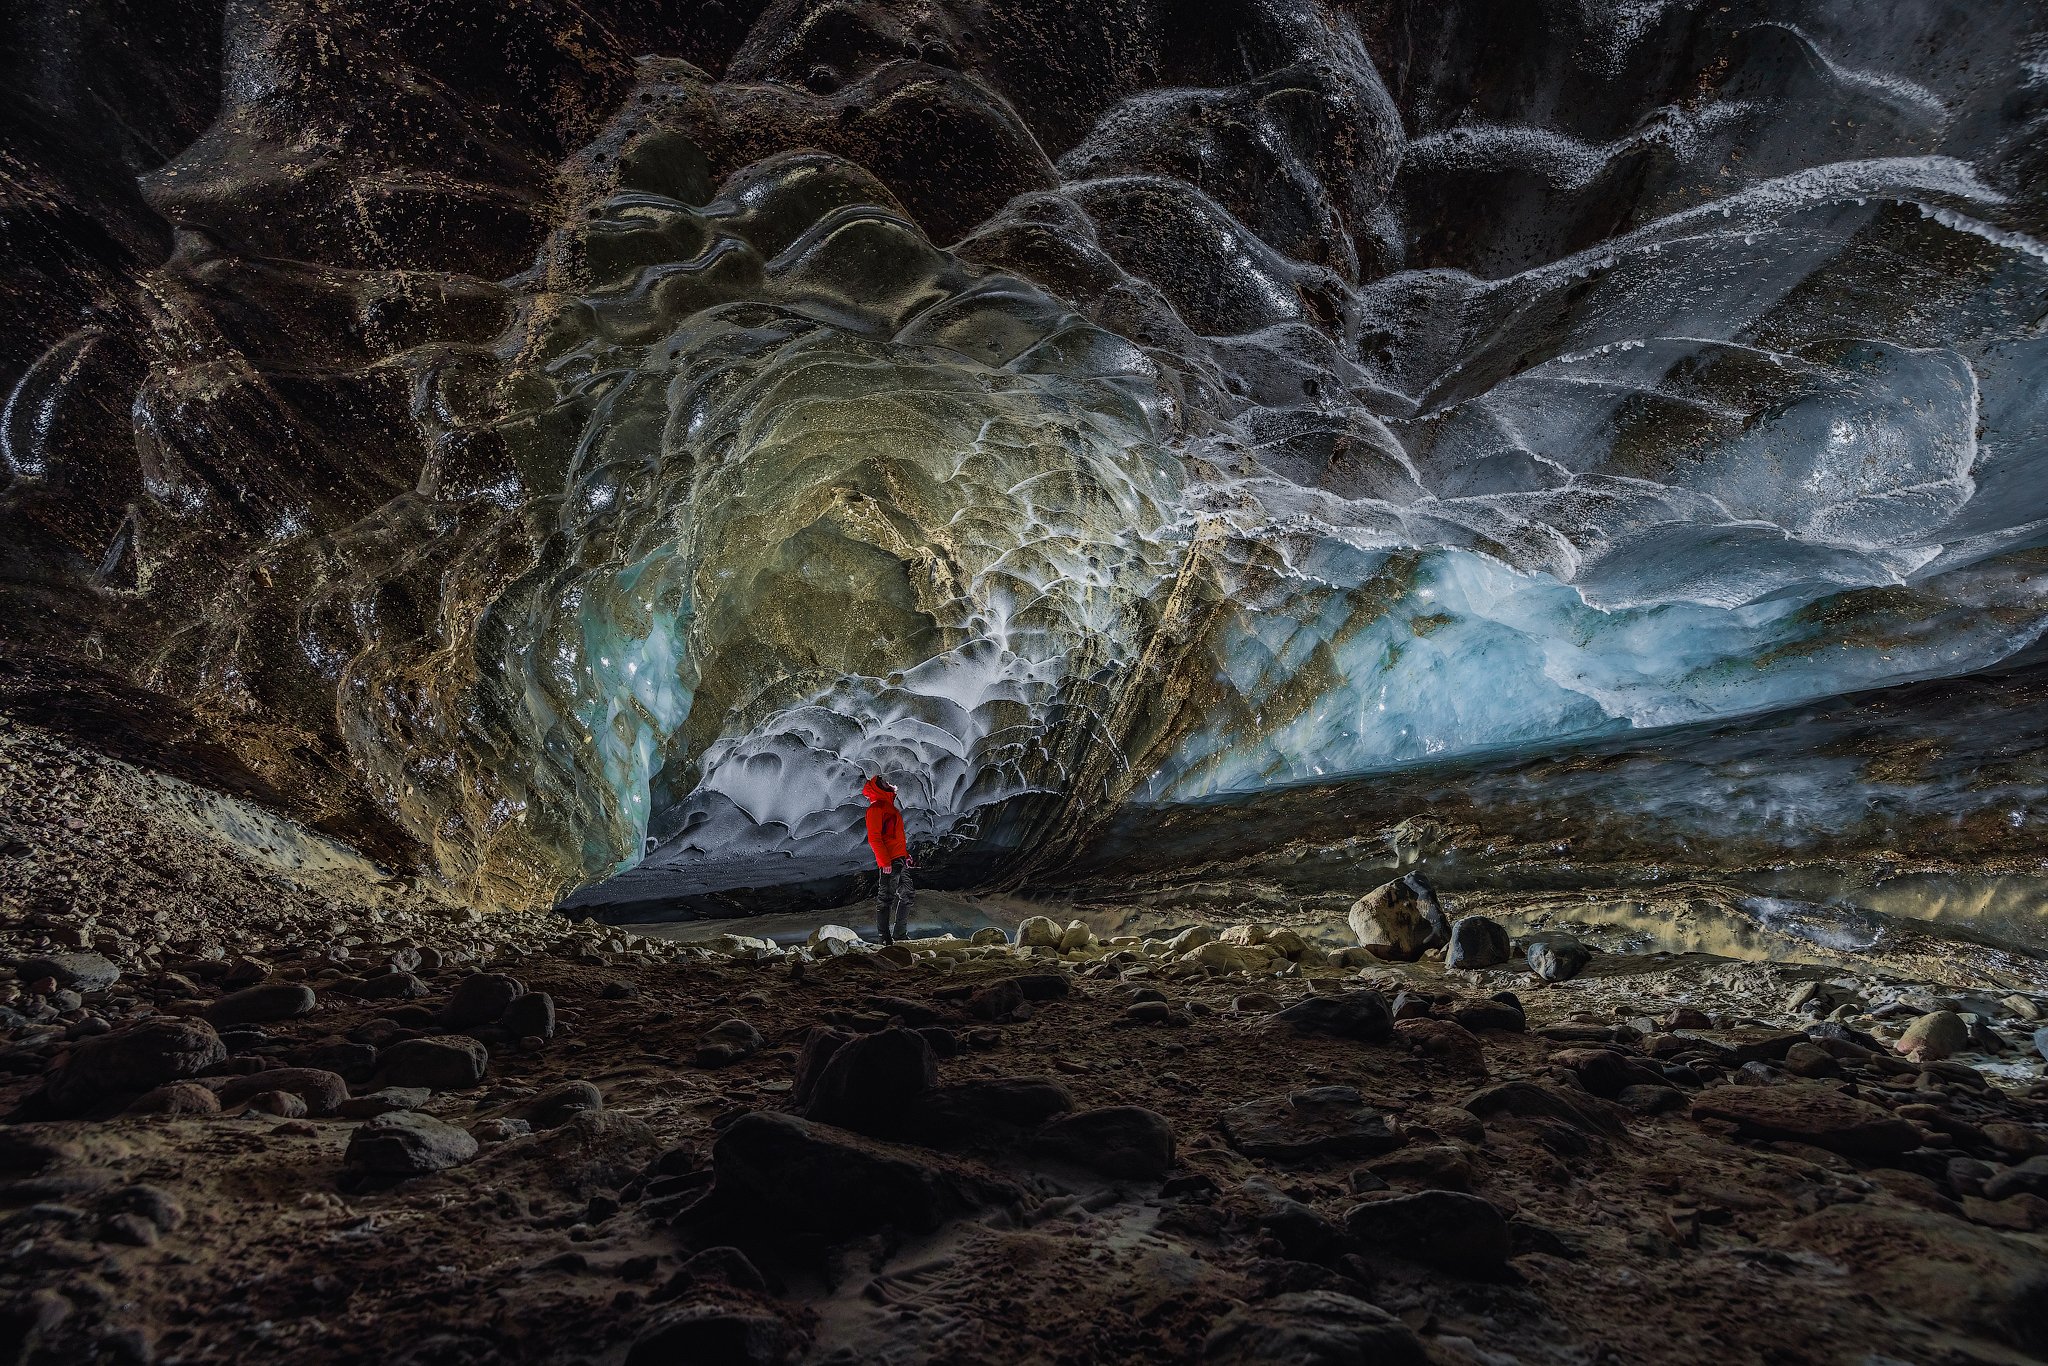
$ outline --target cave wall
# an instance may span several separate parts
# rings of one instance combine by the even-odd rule
[[[2041,634],[2044,297],[2044,21],[2032,5],[1222,3],[357,4],[167,2],[18,8],[5,96],[0,271],[18,323],[0,342],[0,685],[8,704],[267,798],[485,902],[536,902],[634,863],[766,879],[856,867],[857,774],[882,767],[906,779],[914,830],[965,878],[1056,875],[1125,808],[1150,811],[1746,714],[1994,666]]]

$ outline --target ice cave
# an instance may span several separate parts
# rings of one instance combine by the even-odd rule
[[[0,27],[0,1190],[0,1365],[390,1362],[391,1366],[1050,1363],[1999,1365],[2048,1352],[2048,6],[2014,0],[13,0]]]

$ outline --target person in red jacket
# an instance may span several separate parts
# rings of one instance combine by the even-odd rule
[[[910,863],[905,831],[894,787],[879,775],[868,778],[861,792],[870,804],[865,814],[867,838],[878,865],[878,934],[884,944],[892,943],[895,937],[907,937],[907,918],[913,895],[909,871]]]

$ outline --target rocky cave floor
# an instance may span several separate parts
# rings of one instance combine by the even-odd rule
[[[1578,978],[1544,984],[1516,963],[1480,972],[1356,961],[1265,931],[1054,950],[944,938],[881,951],[836,942],[795,953],[732,937],[687,945],[542,915],[475,916],[258,811],[71,749],[43,732],[0,724],[0,1076],[0,1348],[22,1362],[1439,1362],[2021,1362],[2048,1351],[2048,1095],[2033,1037],[2048,993],[2029,983],[1994,1002],[1882,976],[1687,955],[1602,955]],[[1910,1022],[1952,1007],[1969,1037],[1909,1060],[1898,1049]]]

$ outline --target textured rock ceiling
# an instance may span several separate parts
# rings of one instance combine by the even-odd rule
[[[11,705],[283,802],[393,858],[420,860],[486,901],[539,901],[632,864],[735,881],[850,869],[860,770],[896,772],[920,833],[954,849],[956,877],[1055,872],[1116,816],[1292,787],[1545,752],[2020,662],[2045,625],[2048,27],[2038,6],[1566,0],[1537,3],[540,3],[28,3],[7,46],[0,259],[14,324],[0,341],[0,629]],[[1912,785],[1888,826],[1996,822],[2038,794],[2024,775],[1984,806],[1953,777]],[[1953,749],[1952,705],[1915,693],[1830,754]],[[1648,811],[1660,842],[1716,839],[1721,804],[1673,833],[1669,783],[1685,759],[1641,788],[1604,788],[1606,830]],[[1849,762],[1784,798],[1831,830],[1867,775]],[[1971,744],[2031,747],[1994,706]],[[1802,728],[1777,721],[1769,755],[1803,754]]]

